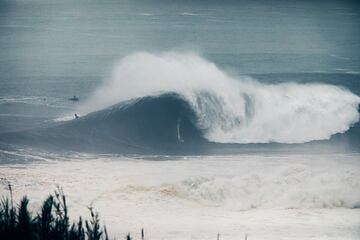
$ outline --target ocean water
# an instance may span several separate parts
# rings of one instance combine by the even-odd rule
[[[223,239],[242,239],[247,233],[250,239],[359,239],[360,135],[359,114],[360,92],[360,5],[355,1],[272,1],[226,1],[222,2],[208,1],[34,1],[1,1],[0,9],[0,178],[13,184],[16,198],[26,193],[34,199],[33,210],[57,183],[68,193],[73,215],[86,213],[86,206],[93,204],[114,233],[121,236],[130,231],[135,232],[145,226],[151,237],[163,239],[214,239],[219,231]],[[74,95],[79,97],[80,101],[68,101]],[[0,193],[6,194],[5,184]],[[74,113],[81,117],[75,120]]]

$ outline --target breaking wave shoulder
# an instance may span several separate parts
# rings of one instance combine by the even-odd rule
[[[318,83],[312,84],[284,83],[280,84],[267,84],[261,83],[249,77],[233,77],[219,69],[216,65],[193,53],[183,53],[169,52],[161,54],[153,54],[143,52],[130,55],[122,59],[115,68],[111,78],[104,82],[86,102],[79,106],[77,111],[84,115],[124,101],[136,99],[146,99],[150,97],[173,93],[183,100],[194,115],[193,122],[208,141],[222,143],[268,143],[272,142],[285,143],[302,143],[317,140],[329,139],[332,135],[345,132],[359,120],[358,108],[360,101],[358,96],[343,88],[336,86]],[[147,114],[155,114],[148,110]]]
[[[248,77],[234,77],[220,70],[216,65],[193,53],[179,53],[170,52],[161,54],[137,53],[123,58],[114,69],[112,77],[107,80],[85,101],[79,104],[74,111],[82,117],[77,119],[61,121],[52,126],[16,133],[0,134],[0,142],[65,150],[128,153],[169,153],[173,154],[221,152],[237,152],[244,148],[260,147],[271,148],[276,144],[285,144],[288,149],[290,144],[298,146],[303,143],[329,139],[336,134],[341,136],[359,121],[358,109],[360,98],[346,89],[337,86],[324,84],[302,84],[290,82],[279,84],[265,84]],[[350,135],[358,135],[359,127],[355,126]]]

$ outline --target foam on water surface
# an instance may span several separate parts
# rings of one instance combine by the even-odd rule
[[[360,221],[359,200],[360,174],[359,155],[297,155],[249,155],[166,158],[162,161],[151,161],[136,157],[77,155],[73,161],[54,161],[25,165],[3,165],[0,169],[1,178],[10,180],[14,187],[14,192],[17,199],[24,194],[29,194],[32,208],[37,209],[44,198],[59,184],[63,187],[69,198],[70,212],[74,218],[79,214],[87,214],[87,207],[91,204],[100,212],[100,216],[109,227],[109,231],[120,237],[129,231],[136,233],[144,226],[150,238],[165,239],[214,239],[218,231],[222,234],[221,239],[242,239],[245,233],[249,234],[249,239],[357,239]],[[5,186],[1,190],[2,195],[6,193]]]

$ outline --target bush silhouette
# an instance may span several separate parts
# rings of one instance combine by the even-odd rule
[[[46,198],[42,205],[40,212],[34,217],[33,217],[28,209],[29,200],[25,195],[21,200],[17,207],[13,205],[12,189],[10,183],[8,187],[11,196],[3,197],[0,203],[0,239],[23,240],[109,240],[106,227],[101,227],[98,213],[94,211],[92,207],[89,207],[91,218],[88,220],[83,221],[81,216],[77,222],[70,223],[65,195],[60,187],[58,187],[54,194]]]

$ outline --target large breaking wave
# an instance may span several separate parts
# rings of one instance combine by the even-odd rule
[[[80,105],[77,111],[83,115],[90,113],[127,100],[143,98],[169,93],[175,93],[187,103],[195,114],[194,123],[206,139],[213,142],[226,143],[267,143],[271,142],[286,143],[302,143],[317,140],[329,139],[333,134],[345,132],[355,123],[359,120],[358,106],[360,102],[360,98],[346,89],[337,86],[322,84],[300,84],[296,83],[264,84],[248,77],[240,76],[231,76],[219,69],[216,65],[193,53],[184,53],[168,52],[160,54],[152,54],[144,52],[140,52],[128,56],[122,59],[115,68],[111,78],[104,82],[86,102]]]
[[[343,134],[359,120],[358,106],[360,98],[344,88],[332,85],[320,84],[301,84],[297,83],[267,84],[261,83],[249,77],[232,76],[222,71],[214,64],[193,53],[178,53],[170,52],[161,54],[137,53],[126,57],[120,61],[111,77],[100,86],[89,99],[81,103],[71,114],[76,112],[82,117],[68,121],[62,121],[43,127],[30,130],[0,134],[0,149],[4,143],[7,150],[9,144],[33,147],[44,149],[84,151],[109,153],[140,154],[199,154],[233,153],[248,151],[286,151],[315,149],[317,151],[339,151],[358,150],[360,128],[356,125],[350,132]]]

